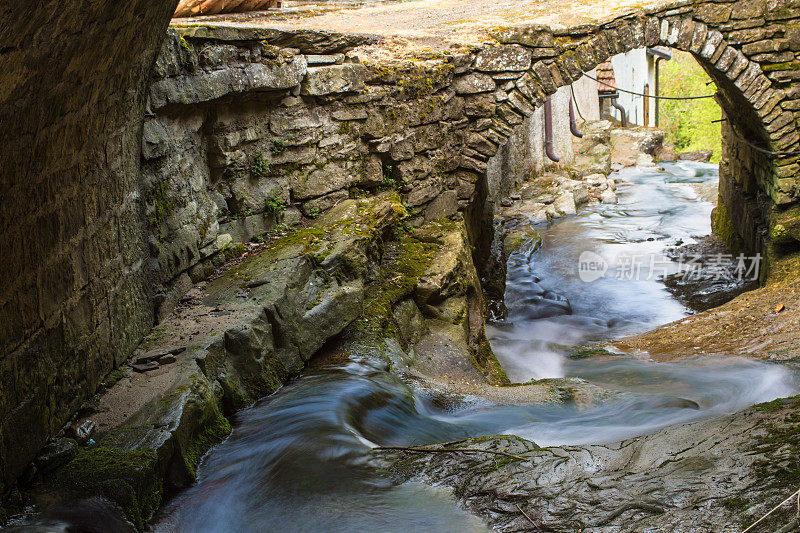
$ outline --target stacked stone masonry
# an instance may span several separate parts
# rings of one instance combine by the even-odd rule
[[[49,437],[94,393],[100,379],[129,356],[153,324],[139,178],[141,127],[147,82],[176,2],[172,0],[116,2],[18,0],[0,5],[0,240],[3,262],[0,284],[0,494],[6,492]]]
[[[719,86],[719,101],[727,117],[721,192],[730,221],[750,249],[768,248],[770,226],[797,202],[798,156],[767,156],[751,146],[779,152],[800,151],[800,5],[796,0],[742,1],[734,2],[675,2],[599,24],[553,30],[543,27],[497,28],[491,42],[418,57],[385,59],[379,53],[382,44],[371,37],[255,28],[176,26],[169,31],[145,90],[146,73],[157,36],[144,24],[165,23],[175,2],[162,2],[133,25],[131,16],[145,9],[128,7],[128,18],[94,12],[100,35],[65,50],[62,65],[75,61],[92,62],[87,72],[101,77],[93,94],[79,88],[93,77],[64,68],[58,79],[73,79],[82,98],[60,94],[65,89],[50,79],[51,92],[26,105],[60,102],[30,130],[11,131],[3,156],[3,195],[20,199],[3,206],[2,239],[14,269],[0,294],[5,317],[0,366],[0,455],[8,487],[47,438],[94,389],[99,379],[127,356],[154,321],[166,316],[193,283],[209,276],[233,243],[257,238],[278,225],[317,217],[346,198],[396,188],[418,222],[464,213],[479,257],[491,236],[491,194],[486,178],[490,161],[550,95],[615,54],[646,46],[664,45],[693,53]],[[28,94],[20,81],[1,95],[4,124]],[[3,37],[2,60],[25,62],[25,54]],[[25,169],[17,161],[38,131],[37,147]],[[80,57],[106,41],[116,55]],[[797,249],[800,234],[782,238],[781,251]],[[22,426],[31,433],[22,444],[16,436]]]

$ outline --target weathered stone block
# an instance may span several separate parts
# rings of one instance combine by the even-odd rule
[[[464,76],[456,78],[453,85],[455,92],[460,95],[467,94],[472,94],[495,91],[496,83],[492,77],[488,75],[479,73],[470,73]]]
[[[464,111],[467,116],[476,117],[487,117],[493,114],[495,106],[494,100],[491,95],[482,94],[478,95],[465,96],[464,100]]]
[[[475,61],[475,69],[479,71],[490,72],[513,71],[524,71],[530,68],[532,58],[531,51],[523,46],[515,45],[488,47],[481,50],[478,54]]]
[[[547,27],[535,27],[513,28],[505,28],[494,31],[491,35],[504,44],[518,44],[533,48],[544,48],[553,47],[554,43],[554,39],[552,31]]]
[[[458,210],[458,200],[456,191],[452,190],[445,190],[425,207],[425,220],[428,221],[438,220],[455,215]]]
[[[766,0],[740,0],[732,5],[731,18],[734,19],[750,19],[764,16],[766,11]]]
[[[695,10],[695,14],[696,18],[708,24],[720,24],[730,20],[733,8],[729,5],[721,4],[706,3],[698,6]]]
[[[238,94],[250,91],[281,90],[297,86],[305,75],[307,67],[305,56],[295,56],[291,62],[276,64],[250,64],[243,67],[233,67],[192,76],[179,76],[158,81],[150,86],[150,108],[154,110],[169,104],[180,104],[184,105],[214,100],[230,94]]]
[[[712,62],[716,60],[722,52],[726,46],[723,41],[723,37],[721,33],[717,31],[711,31],[706,42],[700,52],[701,57]]]
[[[441,193],[443,189],[442,182],[438,179],[431,179],[425,183],[416,185],[414,189],[409,193],[406,200],[409,206],[416,207],[424,204],[430,201]]]
[[[344,54],[338,53],[340,54],[322,55],[306,55],[306,58],[308,65],[326,65],[339,64],[343,63],[345,58]]]
[[[555,82],[547,65],[542,62],[538,62],[533,66],[533,70],[538,78],[540,83],[546,94],[554,94],[558,87]]]
[[[360,91],[364,89],[366,74],[364,66],[359,64],[346,64],[340,65],[314,67],[308,68],[306,75],[301,87],[301,94],[316,96]]]
[[[347,188],[358,181],[358,176],[348,168],[344,166],[346,163],[334,162],[330,162],[321,168],[313,171],[304,179],[299,183],[293,184],[294,197],[301,200],[317,197]]]

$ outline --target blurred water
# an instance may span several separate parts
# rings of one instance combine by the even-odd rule
[[[710,234],[710,215],[713,205],[702,197],[695,184],[717,182],[717,166],[705,163],[680,162],[664,164],[665,172],[649,167],[628,167],[615,174],[621,180],[617,189],[619,204],[596,204],[585,209],[579,215],[560,220],[541,231],[544,241],[539,251],[514,253],[508,264],[506,303],[509,312],[507,323],[490,326],[487,330],[494,350],[512,381],[565,376],[563,348],[587,342],[614,338],[646,331],[659,325],[685,317],[690,311],[672,297],[658,277],[678,271],[678,264],[662,256],[667,245],[694,243],[696,237]],[[579,257],[587,251],[604,259],[608,267],[606,275],[587,283],[578,275]]]
[[[509,263],[507,300],[510,320],[490,328],[494,349],[512,377],[521,382],[536,377],[575,376],[616,392],[612,400],[584,408],[571,404],[523,406],[495,406],[477,397],[454,403],[460,407],[443,410],[436,399],[410,387],[375,361],[364,360],[307,374],[238,415],[233,435],[209,454],[200,469],[199,483],[173,500],[160,514],[154,531],[208,532],[239,531],[445,532],[484,531],[485,525],[456,506],[447,490],[411,483],[395,486],[365,463],[370,448],[377,445],[419,445],[490,434],[514,433],[543,445],[615,442],[671,425],[736,411],[753,404],[797,393],[794,377],[786,368],[737,358],[695,360],[669,364],[648,362],[624,356],[570,360],[563,355],[570,345],[644,330],[685,315],[686,309],[670,297],[658,280],[626,281],[607,276],[589,284],[579,280],[576,264],[580,252],[588,250],[613,260],[614,255],[658,252],[666,245],[708,233],[710,204],[701,199],[689,182],[716,180],[715,166],[681,162],[668,167],[669,173],[627,169],[618,190],[620,205],[593,207],[546,230],[544,245],[536,254],[516,254]]]

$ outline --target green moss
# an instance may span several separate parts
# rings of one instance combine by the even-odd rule
[[[723,506],[727,507],[728,509],[735,510],[740,510],[744,509],[749,505],[745,499],[738,497],[732,497],[726,499],[722,501]]]
[[[520,438],[516,436],[509,434],[500,434],[496,435],[487,435],[473,438],[472,441],[475,443],[483,443],[491,441],[500,440],[505,440],[509,439],[516,440]]]
[[[77,499],[100,493],[121,506],[130,520],[141,530],[145,527],[147,518],[157,509],[161,502],[163,491],[163,481],[157,476],[152,475],[158,458],[153,450],[139,449],[128,451],[109,446],[98,445],[94,447],[80,449],[74,458],[56,474],[55,484],[69,493],[71,497]]]
[[[151,350],[160,346],[163,340],[164,340],[170,335],[174,333],[174,326],[169,324],[170,323],[166,322],[154,328],[142,341],[139,348],[145,351]]]
[[[417,99],[426,98],[430,96],[443,86],[448,84],[454,68],[453,64],[449,62],[434,66],[414,63],[406,63],[396,69],[398,91],[403,97]]]
[[[510,381],[501,365],[492,350],[489,342],[484,333],[475,357],[476,361],[475,365],[484,375],[490,383],[498,385],[503,384],[510,384]]]
[[[180,44],[183,49],[190,53],[192,52],[192,48],[191,47],[187,41],[184,36],[181,35],[179,39],[180,40]]]
[[[777,497],[785,496],[796,490],[800,480],[800,396],[786,399],[781,399],[756,406],[757,410],[771,414],[762,425],[764,433],[754,435],[752,453],[762,455],[763,459],[756,461],[753,466],[755,475],[762,492],[774,492]],[[773,526],[778,526],[783,518],[779,516]]]
[[[243,243],[231,243],[224,247],[222,251],[225,257],[227,261],[241,256],[245,253],[245,248]]]
[[[249,405],[253,402],[252,398],[240,387],[226,378],[224,379],[218,379],[222,386],[223,390],[223,411],[226,413],[233,413]]]
[[[232,429],[228,420],[220,414],[214,422],[206,425],[199,435],[192,439],[184,454],[184,463],[188,472],[194,477],[196,477],[196,469],[202,458],[209,449],[223,440],[231,433]]]
[[[767,283],[795,283],[800,275],[800,252],[795,253],[784,255],[769,262],[767,266],[768,267],[767,278]]]
[[[384,260],[377,280],[368,287],[365,297],[363,316],[352,325],[353,334],[361,340],[381,340],[392,335],[393,325],[390,319],[393,306],[413,293],[418,280],[430,266],[439,247],[436,243],[421,241],[416,234],[403,234],[398,241],[387,243]]]
[[[712,212],[712,219],[711,224],[713,233],[722,239],[724,243],[728,246],[732,253],[737,254],[744,251],[746,247],[743,240],[739,235],[734,226],[723,200],[720,198],[716,206]]]
[[[125,376],[126,372],[120,367],[111,371],[99,384],[100,390],[105,390],[109,389]]]
[[[767,72],[779,71],[796,70],[800,70],[800,61],[790,61],[778,63],[770,64],[766,64],[762,66],[762,69]]]
[[[188,385],[181,385],[169,393],[164,395],[158,399],[161,405],[169,405],[186,391],[190,389]]]
[[[800,207],[794,207],[783,211],[771,213],[769,219],[769,237],[772,242],[779,245],[790,244],[796,241],[800,241]]]
[[[145,200],[148,207],[148,221],[153,229],[158,229],[160,234],[161,225],[164,225],[168,218],[175,210],[175,205],[173,199],[168,196],[168,186],[166,182],[162,180],[157,183],[146,195]]]

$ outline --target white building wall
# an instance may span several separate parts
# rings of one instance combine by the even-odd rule
[[[654,57],[650,55],[643,48],[614,56],[611,60],[617,87],[623,89],[641,94],[645,92],[645,86],[648,85],[650,95],[655,94],[655,68]],[[645,121],[645,97],[620,92],[617,102],[626,110],[628,122],[633,124],[654,126],[655,122],[655,114],[656,100],[649,98],[648,109],[649,120]],[[621,121],[621,114],[617,109],[612,109],[612,115]]]
[[[517,185],[545,171],[547,167],[556,166],[563,167],[571,165],[574,160],[573,141],[569,118],[569,104],[573,91],[582,115],[587,120],[599,120],[599,104],[595,82],[585,77],[575,83],[572,92],[569,86],[561,87],[551,98],[553,121],[553,150],[560,160],[557,164],[548,159],[545,152],[544,107],[538,109],[519,126],[509,138],[507,142],[488,163],[487,176],[490,197],[496,201],[509,194]],[[575,110],[576,121],[583,122]]]
[[[600,110],[597,86],[597,82],[585,76],[572,84],[576,105],[575,115],[578,122],[591,121],[596,121],[600,119]],[[593,78],[597,77],[596,69],[586,72]]]

